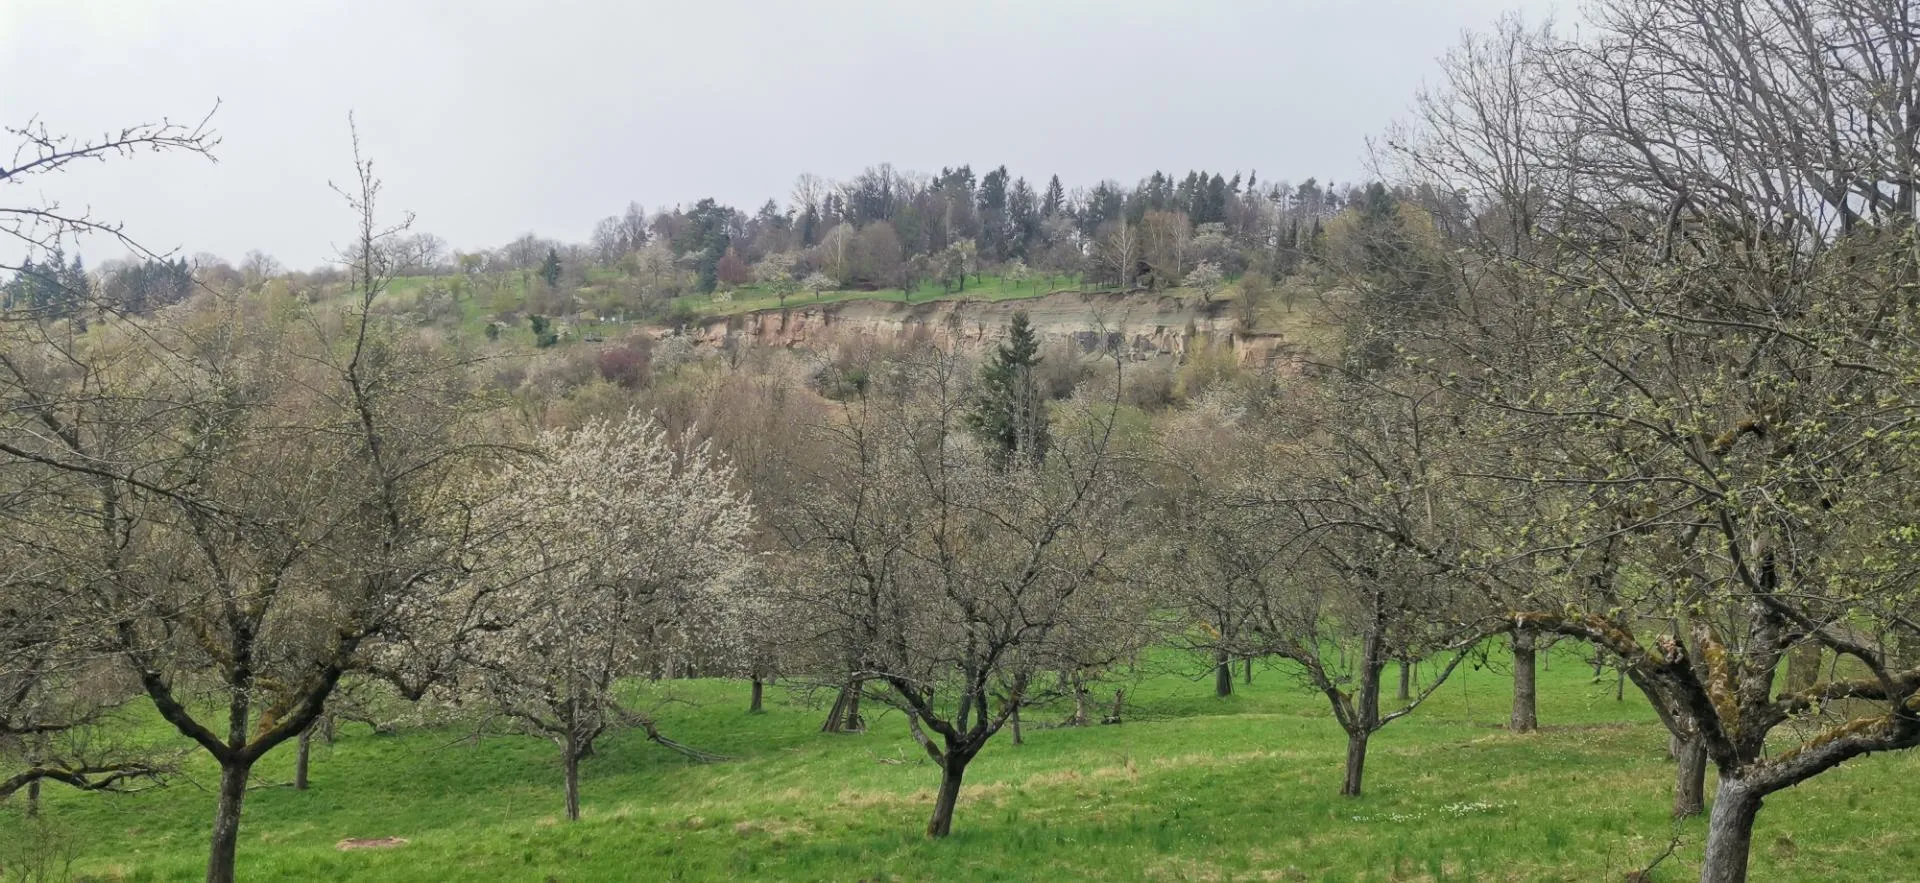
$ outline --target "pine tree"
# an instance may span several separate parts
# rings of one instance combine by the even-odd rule
[[[537,273],[549,288],[557,288],[561,276],[562,268],[561,262],[556,250],[550,248]]]
[[[1063,186],[1057,174],[1050,177],[1042,203],[1042,213],[1044,217],[1052,217],[1062,213],[1065,208],[1065,195]]]
[[[63,318],[75,319],[79,330],[85,331],[85,312],[92,299],[91,284],[80,255],[76,255],[63,274],[58,287],[56,314]]]
[[[966,421],[970,429],[988,447],[996,462],[1004,468],[1019,466],[1038,466],[1044,459],[1049,443],[1047,403],[1041,392],[1034,369],[1040,364],[1039,343],[1025,312],[1016,312],[1012,318],[1006,340],[982,369],[980,395]]]
[[[30,257],[25,259],[4,288],[4,307],[8,310],[20,309],[24,310],[32,308],[33,287],[36,271],[34,263]]]

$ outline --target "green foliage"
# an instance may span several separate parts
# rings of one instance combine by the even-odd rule
[[[538,274],[549,288],[557,288],[562,272],[562,266],[560,258],[555,249],[550,248],[539,269]]]
[[[7,309],[29,312],[37,316],[55,319],[71,318],[80,315],[92,298],[92,286],[79,255],[68,262],[57,246],[47,259],[37,263],[30,258],[24,261],[8,282],[0,287],[0,305]]]
[[[981,371],[979,396],[966,420],[968,427],[994,455],[1001,465],[1036,465],[1044,459],[1049,443],[1047,400],[1040,390],[1034,370],[1040,363],[1039,343],[1024,310],[1013,314],[1007,337]]]
[[[552,321],[544,316],[536,314],[528,316],[534,342],[536,347],[543,348],[553,346],[558,340],[558,334],[550,330]]]
[[[687,223],[673,243],[674,253],[681,255],[692,255],[696,279],[696,289],[702,294],[714,292],[718,284],[718,266],[730,243],[728,228],[734,211],[708,197],[699,201],[686,217]]]

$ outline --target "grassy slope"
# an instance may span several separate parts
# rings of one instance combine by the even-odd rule
[[[970,284],[965,292],[945,293],[938,285],[928,284],[915,291],[910,299],[901,290],[825,292],[818,296],[799,293],[787,299],[788,308],[802,309],[816,304],[866,300],[898,303],[950,299],[996,301],[1033,299],[1076,283],[1069,277],[1040,278],[1016,285],[989,274]],[[1338,324],[1320,305],[1328,295],[1315,294],[1290,310],[1277,294],[1262,308],[1256,331],[1279,334],[1311,349],[1330,343],[1336,337]],[[717,316],[780,308],[777,298],[753,285],[731,292],[725,300],[714,300],[705,295],[687,295],[675,299],[676,309],[688,316]],[[484,293],[458,299],[457,333],[471,340],[480,340],[493,316],[493,297]],[[400,277],[391,282],[384,300],[396,308],[410,308],[434,281],[433,277]],[[612,341],[632,326],[616,322],[589,321],[572,328],[560,345],[577,340],[580,334],[593,333]],[[523,320],[504,328],[501,340],[531,349],[531,331]],[[1237,285],[1230,285],[1214,296],[1217,301],[1232,301],[1240,295]],[[1155,295],[1199,299],[1199,292],[1177,288]],[[518,283],[519,274],[506,275],[511,299],[523,298]]]
[[[871,300],[891,302],[920,302],[942,299],[970,299],[994,301],[1032,298],[1076,284],[1072,277],[1035,278],[1016,284],[996,275],[985,275],[977,279],[970,279],[964,292],[949,292],[936,283],[924,283],[909,295],[901,289],[870,291],[842,291],[824,292],[817,298],[809,293],[801,293],[788,297],[786,305],[795,308],[816,304],[852,300]],[[717,301],[705,295],[685,295],[675,300],[686,310],[703,315],[725,315],[779,308],[779,299],[758,285],[740,287],[726,299]]]
[[[818,715],[775,688],[770,714],[743,715],[744,684],[723,682],[682,683],[659,717],[671,736],[740,758],[717,766],[696,766],[630,735],[614,739],[584,765],[584,819],[575,825],[557,821],[561,800],[557,762],[548,744],[512,736],[462,743],[456,730],[376,737],[356,726],[333,747],[316,747],[314,790],[263,787],[250,795],[239,848],[242,878],[393,880],[856,879],[1130,879],[1471,880],[1614,879],[1666,849],[1670,770],[1660,729],[1636,695],[1616,704],[1611,681],[1595,686],[1569,653],[1542,676],[1542,715],[1550,731],[1526,737],[1502,732],[1507,684],[1497,671],[1468,672],[1421,711],[1376,736],[1363,799],[1337,798],[1343,742],[1324,705],[1282,672],[1269,670],[1229,700],[1214,700],[1205,681],[1167,673],[1133,686],[1131,719],[1123,726],[1030,730],[1027,746],[1015,748],[1003,732],[973,766],[950,840],[930,843],[920,835],[936,778],[895,714],[879,717],[864,736],[819,735]],[[1889,868],[1912,868],[1920,852],[1907,827],[1919,805],[1903,783],[1920,771],[1920,755],[1865,759],[1770,800],[1755,835],[1755,880],[1885,879]],[[195,760],[190,781],[138,796],[82,795],[50,787],[45,825],[80,852],[74,871],[94,879],[173,880],[199,876],[211,811],[212,768]],[[1697,819],[1678,828],[1690,845],[1661,868],[1660,880],[1689,877],[1705,823]],[[0,814],[0,861],[38,833],[9,810]],[[385,835],[412,841],[394,850],[339,852],[337,839]],[[290,779],[291,743],[261,764],[256,779],[265,785]]]
[[[1035,277],[1017,284],[994,274],[970,279],[964,291],[951,291],[927,281],[909,293],[901,289],[828,291],[817,295],[800,291],[788,297],[785,305],[794,309],[816,304],[860,300],[919,303],[932,300],[959,299],[994,301],[1028,299],[1042,296],[1051,291],[1076,288],[1078,281],[1072,276]],[[727,315],[780,308],[780,300],[763,286],[756,283],[713,295],[689,294],[674,298],[675,305],[688,315]],[[399,303],[410,303],[435,281],[436,277],[410,276],[393,279],[387,289],[388,297]],[[487,281],[504,285],[507,300],[523,303],[526,296],[522,274],[508,273]],[[466,311],[478,315],[487,311],[493,297],[490,289],[461,302]],[[1177,297],[1199,297],[1196,291],[1174,287],[1165,293]],[[589,281],[589,286],[608,284],[613,278],[602,272]],[[1236,287],[1229,285],[1215,296],[1224,300],[1233,298]],[[593,290],[581,292],[577,301],[583,305],[593,301]]]

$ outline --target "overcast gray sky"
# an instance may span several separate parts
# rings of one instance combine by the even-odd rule
[[[498,245],[523,232],[583,240],[595,221],[637,199],[649,209],[711,195],[749,211],[770,196],[782,199],[803,170],[839,179],[880,161],[917,172],[970,162],[978,172],[999,164],[1038,182],[1055,172],[1072,188],[1109,176],[1129,183],[1155,169],[1258,170],[1262,178],[1350,180],[1363,172],[1364,139],[1397,117],[1464,29],[1483,27],[1511,9],[1539,18],[1554,0],[1266,0],[1262,2],[1043,2],[683,0],[672,2],[447,0],[0,0],[0,120],[14,126],[37,114],[56,130],[82,132],[160,116],[198,117],[220,99],[218,165],[177,156],[85,167],[43,184],[42,192],[126,221],[131,232],[156,247],[237,257],[258,247],[299,268],[330,258],[351,220],[326,183],[351,173],[346,113],[357,113],[363,141],[387,184],[387,209],[415,211],[419,226],[462,248]]]

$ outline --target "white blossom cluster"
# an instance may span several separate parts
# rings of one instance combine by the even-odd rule
[[[578,429],[545,431],[536,440],[537,455],[488,477],[498,485],[485,518],[507,523],[506,540],[489,548],[485,570],[493,575],[495,614],[502,627],[479,636],[473,651],[475,673],[464,686],[526,728],[564,742],[587,742],[620,719],[615,687],[620,679],[654,672],[697,653],[724,650],[730,617],[751,566],[744,543],[753,521],[750,503],[734,489],[732,472],[704,445],[677,445],[655,420],[631,414],[622,420],[597,420]]]

